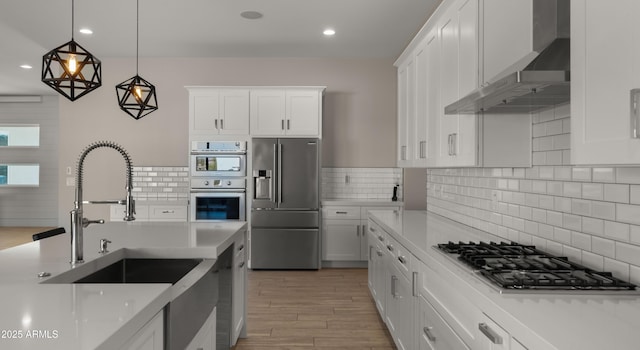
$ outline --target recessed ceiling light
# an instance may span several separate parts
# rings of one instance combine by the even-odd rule
[[[83,34],[89,35],[93,34],[93,31],[91,29],[87,28],[82,28],[78,31]]]
[[[245,11],[240,13],[241,17],[245,18],[246,19],[258,19],[263,17],[263,14],[259,12],[255,11]]]
[[[325,29],[323,32],[324,35],[327,36],[332,36],[336,34],[335,30],[331,29]]]
[[[22,64],[24,65],[20,65],[20,68],[26,69],[30,69],[34,68],[32,66],[27,64]]]

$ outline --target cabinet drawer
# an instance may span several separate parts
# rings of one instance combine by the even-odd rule
[[[187,217],[187,206],[174,206],[154,205],[150,205],[149,208],[149,221],[186,221]]]
[[[420,306],[419,331],[420,343],[424,343],[429,344],[429,348],[447,350],[470,349],[445,321],[428,301],[421,297],[419,299]]]
[[[410,277],[412,254],[396,241],[390,237],[389,239],[393,244],[395,248],[395,254],[393,258],[394,263],[403,274],[408,278]]]
[[[371,207],[361,207],[361,211],[360,214],[361,218],[366,219],[368,216],[368,211],[373,210],[397,210],[401,207],[385,206],[375,206]]]
[[[369,220],[368,223],[368,233],[375,237],[376,239],[381,245],[386,246],[387,236],[386,232],[377,224],[371,220]]]
[[[351,219],[360,220],[360,207],[355,207],[329,207],[323,208],[322,212],[325,219]]]

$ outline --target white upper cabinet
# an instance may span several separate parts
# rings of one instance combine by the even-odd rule
[[[285,89],[252,89],[250,100],[250,110],[251,136],[312,136],[321,137],[322,119],[322,95],[325,88],[287,88]]]
[[[495,81],[514,71],[520,70],[535,58],[536,54],[533,50],[533,14],[533,0],[482,0],[482,28],[483,32],[482,39],[482,85]]]
[[[410,126],[415,118],[415,115],[409,112],[410,100],[412,101],[413,97],[409,98],[409,94],[414,95],[415,91],[409,82],[409,67],[413,67],[413,56],[409,60],[398,67],[398,92],[397,96],[398,100],[398,120],[398,133],[397,162],[399,167],[412,167],[413,139]]]
[[[189,103],[190,109],[190,134],[196,134],[239,135],[248,135],[249,131],[249,89],[243,89],[199,88],[195,89],[190,89],[190,99]]]
[[[593,165],[640,164],[640,139],[636,138],[638,133],[639,98],[634,98],[634,89],[640,88],[640,28],[636,22],[636,15],[640,9],[640,2],[633,0],[619,0],[614,7],[609,2],[595,1],[575,1],[571,0],[571,162],[575,164]]]
[[[440,18],[438,25],[438,32],[440,45],[440,103],[438,111],[439,151],[432,164],[436,166],[477,166],[477,117],[473,115],[444,115],[444,107],[456,101],[474,89],[478,86],[478,0],[459,0],[452,3],[448,9]]]

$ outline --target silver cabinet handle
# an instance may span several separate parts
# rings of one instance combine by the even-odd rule
[[[276,178],[272,183],[272,192],[274,197],[273,200],[275,203],[279,203],[278,190],[278,182],[276,181],[280,174],[276,172]],[[279,150],[278,149],[278,144],[274,142],[273,147],[273,152],[274,156],[273,161],[273,171],[277,172],[278,170],[278,159],[279,161],[278,154]]]
[[[357,237],[361,236],[360,235],[360,225],[357,225],[356,234]]]
[[[223,124],[224,120],[222,119],[220,119],[220,129],[224,129],[224,125]]]
[[[283,166],[282,162],[283,154],[282,156],[283,150],[283,145],[280,143],[278,143],[278,148],[279,146],[278,153],[278,197],[279,203],[283,203],[283,194],[282,190],[283,178]]]
[[[243,268],[245,264],[245,263],[243,260],[238,266],[239,268]]]
[[[376,252],[379,257],[382,257],[383,255],[383,254],[382,250],[377,250]]]
[[[457,133],[453,133],[452,136],[452,155],[455,156],[456,156],[458,151],[457,148],[457,138],[458,134]]]
[[[436,341],[436,338],[431,332],[433,328],[434,327],[428,326],[423,328],[423,332],[429,341],[434,342]]]
[[[164,214],[175,213],[175,211],[173,210],[163,210],[162,213]]]
[[[287,124],[287,128],[285,129],[290,130],[290,119],[287,119],[287,123],[285,124]]]
[[[412,288],[413,296],[416,297],[418,296],[418,272],[412,272]]]
[[[369,245],[368,260],[371,262],[373,258],[372,252],[373,246]]]
[[[394,249],[392,245],[387,245],[387,249],[392,252]]]
[[[380,235],[378,237],[379,242],[380,241],[384,241],[384,237]]]
[[[374,232],[376,232],[376,230],[373,226],[369,226],[369,231]]]
[[[494,331],[485,323],[479,323],[478,329],[494,344],[502,344],[503,340],[501,336],[499,335]]]
[[[391,278],[391,294],[393,298],[397,298],[398,297],[396,291],[396,285],[398,278],[394,275],[392,275]]]
[[[452,134],[449,134],[448,137],[448,155],[451,156],[452,154],[452,145],[451,147],[452,143]]]
[[[337,211],[334,213],[339,214],[348,214],[348,212],[344,211]]]
[[[640,99],[640,89],[631,89],[630,92],[630,115],[631,137],[634,138],[640,138],[640,134],[639,130],[640,126],[640,115],[639,111],[640,105],[639,107]]]
[[[284,126],[285,121],[283,118],[281,121],[281,129],[284,130],[285,129]]]
[[[403,265],[406,264],[406,258],[403,256],[399,256],[398,259]]]
[[[238,252],[243,250],[245,246],[243,245],[245,244],[240,244],[238,248]]]
[[[215,129],[218,129],[218,119],[215,119],[214,122]]]
[[[425,159],[426,157],[426,141],[424,140],[419,142],[419,154],[421,159]]]

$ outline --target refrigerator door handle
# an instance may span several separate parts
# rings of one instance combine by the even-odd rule
[[[278,183],[277,178],[279,177],[278,168],[278,144],[276,143],[277,144],[273,144],[273,165],[274,177],[276,177],[272,180],[272,184],[273,201],[277,204],[279,200],[278,194],[277,181]]]
[[[282,203],[283,202],[282,193],[282,162],[282,158],[283,146],[282,144],[278,142],[278,150],[277,154],[278,160],[277,159],[278,167],[277,173],[278,191],[278,203]]]

